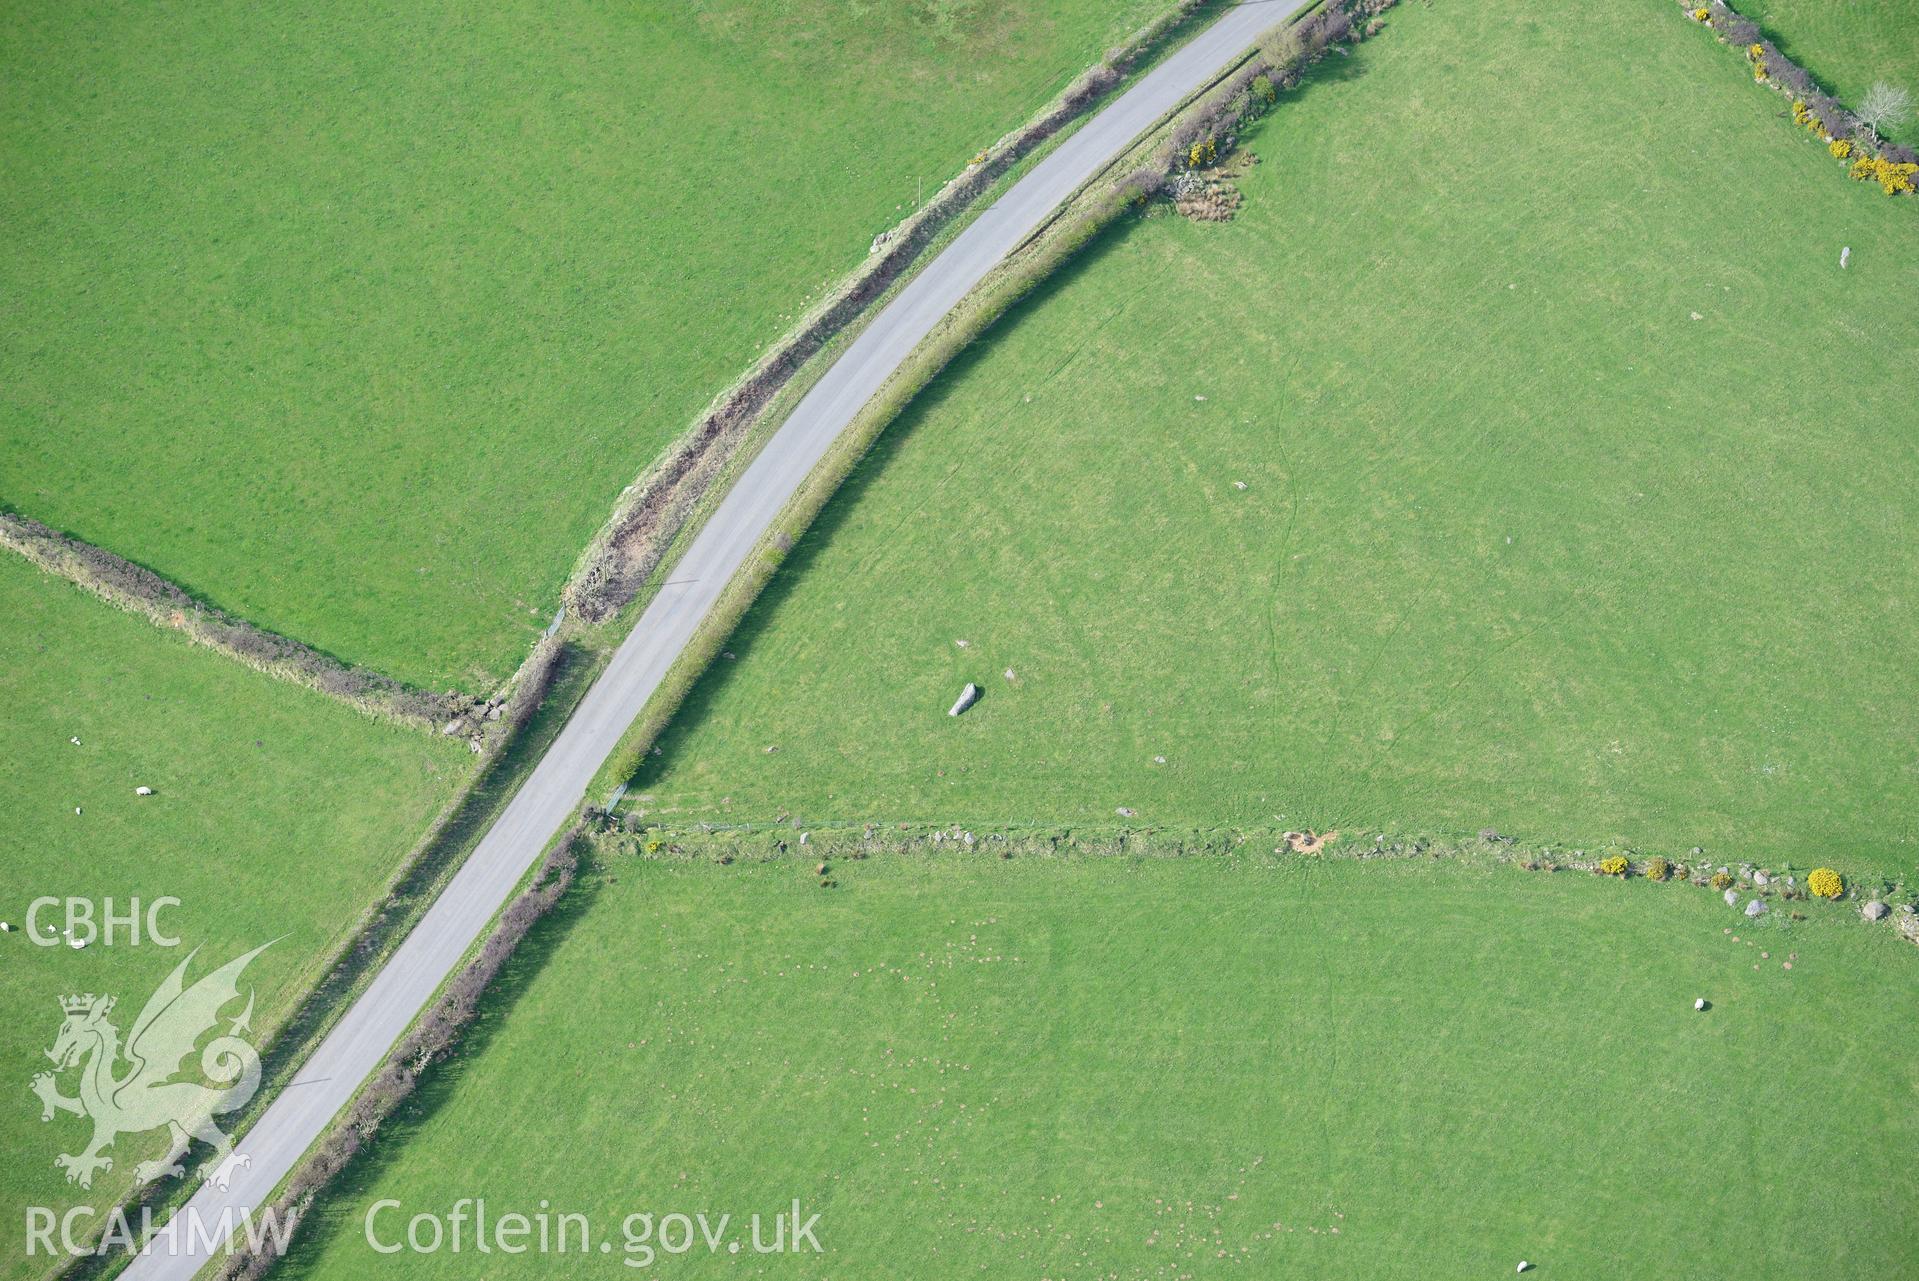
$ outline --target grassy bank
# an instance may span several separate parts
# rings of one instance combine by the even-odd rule
[[[138,560],[233,614],[420,686],[487,689],[510,669],[549,615],[569,566],[628,481],[830,281],[862,258],[870,240],[1162,6],[1156,1],[845,7],[818,0],[769,8],[728,2],[625,11],[584,3],[488,10],[359,3],[318,15],[215,4],[182,17],[40,4],[11,10],[0,112],[8,121],[1,214],[15,235],[0,281],[11,302],[0,345],[12,375],[0,400],[0,444],[12,458],[3,496],[23,512]]]
[[[1100,244],[946,373],[872,452],[785,563],[627,801],[669,821],[909,819],[997,827],[1114,820],[1199,826],[1242,823],[1468,833],[1490,825],[1533,842],[1804,860],[1910,876],[1915,859],[1902,797],[1913,788],[1913,602],[1887,585],[1913,577],[1915,446],[1902,424],[1919,367],[1904,266],[1919,257],[1919,219],[1872,188],[1834,181],[1824,148],[1777,117],[1778,99],[1724,74],[1721,48],[1654,0],[1597,11],[1498,15],[1456,6],[1396,8],[1393,32],[1312,80],[1258,128],[1242,214],[1223,228],[1159,217]],[[943,713],[969,679],[987,696],[958,722]]]
[[[1841,5],[1812,0],[1752,0],[1735,8],[1763,25],[1769,37],[1845,103],[1856,106],[1874,81],[1885,80],[1919,96],[1919,0],[1849,0]],[[1910,144],[1919,139],[1919,121],[1909,120],[1886,136]]]
[[[8,557],[0,558],[0,709],[8,750],[1,768],[0,916],[15,928],[0,938],[0,1059],[14,1066],[20,1095],[0,1118],[0,1139],[11,1156],[0,1173],[0,1277],[38,1276],[51,1261],[24,1255],[24,1206],[109,1205],[130,1187],[134,1165],[164,1151],[165,1133],[123,1135],[110,1152],[115,1164],[85,1192],[67,1184],[52,1162],[56,1153],[80,1151],[92,1131],[88,1121],[64,1114],[45,1125],[25,1086],[61,1027],[60,997],[87,992],[112,994],[120,1002],[113,1018],[124,1036],[160,981],[196,946],[193,978],[269,940],[278,940],[246,971],[244,988],[256,992],[255,1036],[275,1028],[318,977],[317,968],[352,931],[396,870],[420,830],[472,767],[465,744],[377,723],[318,694],[271,681]],[[30,901],[41,896],[105,899],[124,915],[130,899],[179,898],[160,918],[181,947],[97,943],[84,950],[33,946],[24,931]]]
[[[622,858],[601,871],[578,914],[528,941],[473,1052],[427,1091],[354,1174],[286,1275],[320,1278],[471,1276],[477,1255],[374,1254],[362,1231],[368,1208],[392,1197],[377,1230],[403,1237],[408,1216],[482,1196],[493,1215],[541,1207],[588,1214],[619,1251],[609,1259],[488,1256],[491,1276],[619,1268],[624,1215],[733,1212],[736,1224],[799,1199],[820,1217],[821,1256],[658,1256],[677,1275],[923,1276],[1228,1275],[1382,1278],[1508,1274],[1520,1258],[1568,1275],[1709,1271],[1752,1278],[1900,1274],[1913,1260],[1899,1227],[1915,1188],[1898,1155],[1915,1138],[1911,1034],[1879,1016],[1919,959],[1911,947],[1839,919],[1726,931],[1717,900],[1648,885],[1450,865],[1233,857],[1180,860],[998,858],[966,854],[836,863],[836,890],[821,890],[810,859],[726,867]]]

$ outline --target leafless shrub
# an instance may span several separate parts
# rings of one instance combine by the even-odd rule
[[[1911,113],[1911,100],[1908,91],[1879,80],[1873,84],[1861,99],[1855,114],[1860,123],[1868,129],[1875,141],[1884,130],[1896,128],[1907,120]]]

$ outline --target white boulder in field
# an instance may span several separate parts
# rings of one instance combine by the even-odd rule
[[[144,797],[153,795],[153,790],[151,787],[142,785],[136,788],[136,795]]]
[[[970,708],[980,697],[981,690],[976,684],[969,682],[964,688],[955,702],[949,710],[949,716],[957,717]]]
[[[1706,1003],[1703,998],[1695,999],[1694,1009],[1697,1011],[1703,1011],[1706,1007]]]

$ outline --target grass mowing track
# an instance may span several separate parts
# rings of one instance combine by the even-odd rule
[[[627,798],[659,822],[947,820],[977,826],[1110,822],[1122,806],[1151,826],[1273,825],[1466,834],[1491,825],[1526,840],[1809,862],[1910,878],[1915,858],[1910,798],[1919,786],[1919,600],[1901,586],[1919,577],[1919,446],[1911,430],[1919,322],[1909,304],[1919,208],[1852,181],[1764,90],[1729,72],[1712,37],[1657,0],[1565,11],[1399,6],[1385,35],[1331,66],[1254,132],[1246,208],[1226,227],[1161,216],[1109,238],[955,366],[891,431],[791,556]],[[967,680],[986,696],[957,722],[944,712]]]
[[[181,13],[29,1],[0,18],[0,219],[9,228],[0,325],[0,500],[137,560],[261,625],[423,685],[487,688],[511,670],[553,610],[563,578],[623,487],[890,225],[1163,5],[1162,0],[916,0],[910,3],[520,3],[488,8],[359,0],[314,11],[215,3]]]
[[[166,1150],[162,1132],[122,1136],[109,1151],[115,1163],[86,1193],[66,1183],[54,1155],[79,1152],[92,1135],[91,1122],[63,1113],[44,1125],[28,1085],[61,1028],[60,997],[89,991],[117,997],[113,1020],[124,1037],[152,991],[195,946],[194,978],[269,940],[279,940],[247,968],[242,985],[256,991],[254,1033],[269,1031],[310,987],[317,962],[343,940],[472,763],[464,744],[374,722],[325,697],[263,676],[98,601],[9,555],[0,560],[0,722],[7,745],[0,774],[0,917],[14,927],[0,938],[0,1057],[10,1082],[0,1121],[0,1278],[43,1274],[54,1260],[25,1255],[25,1207],[108,1206],[131,1186],[133,1166]],[[178,948],[96,943],[84,950],[33,946],[24,930],[30,902],[41,896],[113,899],[117,911],[167,895],[182,901],[159,919],[182,942]],[[60,1077],[63,1093],[74,1094],[75,1077]]]
[[[677,1276],[1427,1278],[1506,1275],[1524,1257],[1548,1275],[1815,1278],[1906,1274],[1915,1260],[1904,1225],[1915,1182],[1903,1155],[1919,1137],[1911,1021],[1886,1018],[1891,991],[1910,990],[1919,953],[1836,907],[1733,931],[1710,890],[1474,865],[1239,856],[1191,859],[1001,859],[970,854],[836,864],[834,891],[818,888],[810,859],[739,865],[618,859],[517,960],[476,1045],[429,1084],[296,1249],[290,1277],[321,1278],[619,1275],[626,1214],[733,1213],[735,1234],[798,1198],[819,1220],[822,1256],[659,1255],[655,1270]],[[401,1240],[414,1213],[446,1214],[462,1198],[485,1198],[488,1214],[580,1211],[615,1243],[612,1257],[488,1256],[465,1252],[375,1254],[362,1227],[376,1201],[381,1241]]]

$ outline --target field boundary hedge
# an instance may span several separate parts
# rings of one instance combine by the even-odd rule
[[[980,827],[903,823],[806,826],[797,819],[767,824],[672,826],[590,811],[590,840],[609,869],[624,857],[673,862],[816,862],[830,871],[833,862],[881,857],[1070,858],[1215,858],[1241,856],[1369,861],[1426,859],[1512,866],[1537,873],[1580,872],[1735,892],[1742,904],[1755,898],[1803,915],[1803,905],[1820,901],[1811,891],[1812,865],[1715,858],[1702,849],[1670,859],[1623,843],[1579,849],[1555,844],[1529,844],[1487,828],[1476,834],[1301,833],[1262,827],[1207,829],[1091,824]],[[1889,904],[1884,915],[1902,937],[1919,944],[1919,889],[1881,876],[1844,877],[1834,902]],[[1300,836],[1312,839],[1306,850],[1291,844]]]
[[[1092,179],[961,301],[862,407],[772,523],[758,548],[725,590],[599,774],[589,795],[628,781],[778,567],[786,551],[818,514],[879,435],[946,366],[1026,295],[1161,188],[1179,161],[1177,142],[1185,135],[1228,131],[1255,114],[1245,85],[1276,66],[1269,49],[1275,33],[1300,32],[1296,56],[1285,68],[1290,83],[1339,42],[1364,35],[1352,14],[1374,15],[1396,0],[1334,0],[1296,13],[1262,37],[1259,47],[1172,113],[1144,141]]]
[[[366,908],[359,928],[313,967],[319,976],[283,1021],[266,1032],[259,1044],[263,1065],[262,1086],[246,1108],[230,1119],[229,1131],[243,1133],[265,1112],[298,1067],[397,948],[507,802],[601,666],[601,657],[571,642],[550,638],[542,641],[519,671],[494,733],[488,736],[479,768],[442,809],[404,857],[379,898]],[[139,1208],[149,1209],[155,1222],[184,1202],[198,1184],[191,1168],[187,1176],[162,1180],[135,1191],[121,1204],[134,1222]],[[114,1275],[126,1261],[122,1254],[89,1254],[65,1261],[51,1274],[76,1281]]]
[[[423,729],[467,736],[478,752],[490,718],[497,719],[503,695],[483,701],[454,690],[438,693],[413,688],[380,672],[342,662],[303,643],[259,627],[200,600],[166,578],[112,552],[15,513],[0,511],[0,542],[46,572],[62,578],[125,611],[140,614],[161,627],[184,633],[191,640],[272,677],[297,683],[338,700],[370,716]]]
[[[1742,49],[1755,81],[1793,100],[1793,119],[1824,142],[1833,158],[1849,164],[1848,175],[1856,181],[1878,181],[1887,195],[1915,194],[1915,174],[1919,174],[1919,153],[1909,146],[1887,142],[1835,97],[1826,93],[1810,72],[1786,56],[1765,35],[1759,23],[1737,13],[1722,0],[1681,0],[1680,7],[1693,21],[1712,30],[1722,44]]]
[[[607,622],[633,601],[668,552],[676,535],[757,422],[801,369],[884,296],[914,266],[925,249],[1012,168],[1061,131],[1084,116],[1128,76],[1164,49],[1192,18],[1213,6],[1217,0],[1176,0],[1162,15],[1108,52],[1101,62],[1077,78],[1034,118],[992,144],[918,210],[876,238],[868,258],[818,304],[738,381],[721,393],[682,436],[623,492],[610,517],[586,548],[561,596],[565,607],[588,623]]]
[[[579,862],[575,847],[584,830],[577,822],[555,841],[523,888],[496,918],[484,941],[394,1048],[376,1075],[362,1088],[316,1146],[304,1154],[287,1177],[269,1212],[280,1222],[292,1224],[284,1239],[288,1246],[297,1238],[299,1220],[412,1094],[426,1069],[452,1052],[463,1030],[471,1023],[489,986],[532,928],[559,903],[574,882]],[[258,1250],[243,1247],[230,1254],[217,1275],[224,1281],[257,1281],[281,1259],[280,1239],[266,1233]]]

